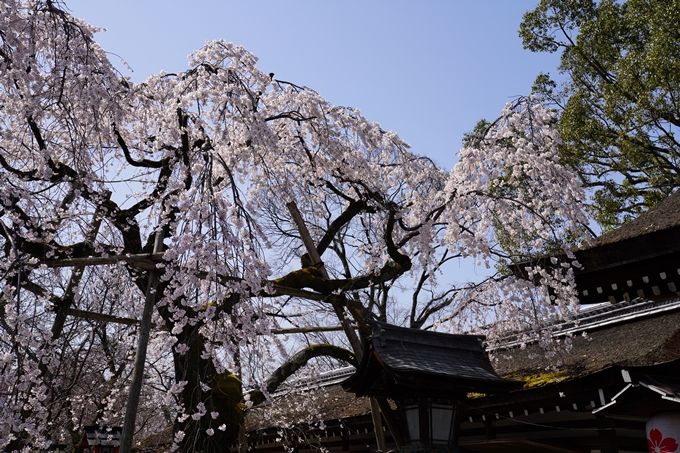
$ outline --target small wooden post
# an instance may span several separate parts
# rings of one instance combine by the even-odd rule
[[[380,417],[380,408],[376,398],[370,397],[371,413],[374,426],[376,440],[377,444],[377,448],[384,453],[386,453],[386,444],[385,435]]]
[[[239,429],[239,443],[238,452],[241,453],[247,453],[248,451],[247,437],[246,436],[245,421],[240,424]]]

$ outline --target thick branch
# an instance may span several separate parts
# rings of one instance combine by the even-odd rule
[[[358,201],[352,201],[344,212],[330,224],[325,234],[319,242],[316,248],[319,254],[322,255],[328,247],[339,230],[353,219],[357,215],[367,209],[367,203],[363,199]]]
[[[274,292],[262,292],[251,294],[255,296],[267,297],[286,296],[296,297],[323,302],[334,302],[333,292],[363,289],[375,284],[392,280],[405,272],[402,267],[394,263],[387,263],[378,274],[372,274],[350,279],[325,279],[306,268],[298,271],[294,271],[281,278],[266,282]],[[123,255],[116,255],[101,257],[74,258],[59,260],[52,260],[37,264],[36,267],[42,264],[49,268],[71,267],[87,265],[109,265],[123,262],[134,267],[146,270],[157,269],[156,264],[163,261],[164,253],[147,253],[149,254]],[[223,284],[242,280],[241,278],[235,277],[218,276],[218,280]],[[349,308],[358,309],[364,308],[361,304],[348,299],[346,303]],[[207,274],[201,272],[194,274],[200,278],[206,278]],[[315,292],[304,290],[305,286],[322,292]]]
[[[114,264],[124,262],[145,270],[151,270],[156,269],[156,263],[162,262],[163,257],[163,253],[146,253],[148,254],[122,255],[116,255],[100,257],[94,257],[74,258],[58,260],[50,260],[43,263],[46,267],[50,268],[71,267],[93,265],[103,265]]]
[[[118,130],[116,125],[114,123],[113,127],[113,131],[116,136],[117,141],[120,147],[123,152],[127,162],[131,165],[136,167],[155,168],[162,168],[167,165],[167,158],[160,161],[152,161],[147,159],[143,159],[140,161],[135,161],[132,157],[128,147],[125,141],[122,136]]]
[[[107,323],[114,323],[126,325],[139,325],[139,320],[130,318],[119,317],[117,316],[94,312],[70,308],[65,311],[66,315],[70,315],[75,317],[97,321],[101,321]]]
[[[33,180],[37,172],[38,171],[34,169],[29,171],[22,171],[15,168],[9,165],[9,163],[5,159],[0,152],[0,165],[6,170],[22,178]]]
[[[342,331],[345,329],[340,325],[335,326],[317,326],[301,327],[278,329],[273,329],[270,331],[274,334],[283,334],[306,333],[327,332],[338,331]]]
[[[276,391],[285,381],[289,377],[302,367],[306,365],[312,358],[325,356],[341,360],[356,366],[358,365],[354,354],[349,350],[330,344],[321,344],[319,345],[311,345],[296,354],[289,359],[276,370],[272,374],[267,380],[265,384],[266,392],[270,394]],[[258,405],[266,400],[265,394],[260,390],[254,390],[250,392],[250,400],[254,405]]]
[[[402,273],[410,270],[412,263],[410,258],[399,251],[393,240],[392,235],[396,221],[394,212],[390,212],[387,220],[384,238],[388,254],[394,261],[397,267],[404,269]]]

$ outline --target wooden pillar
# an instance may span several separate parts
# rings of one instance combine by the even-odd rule
[[[148,272],[148,283],[146,292],[145,303],[138,331],[138,342],[133,371],[128,397],[120,445],[120,453],[130,453],[132,446],[132,439],[134,434],[136,417],[141,390],[148,343],[150,334],[152,313],[156,298],[156,288],[158,281],[158,273],[155,269]],[[158,253],[162,251],[164,236],[163,227],[160,221],[155,236],[155,240],[153,252]]]
[[[598,440],[600,448],[599,447],[601,453],[617,453],[619,452],[615,429],[615,420],[601,416],[596,417],[596,426],[598,430]]]
[[[461,402],[457,402],[454,410],[453,423],[452,430],[453,428],[452,439],[452,445],[456,448],[458,445],[460,434],[460,429],[462,422],[462,412],[460,408]]]
[[[313,265],[319,270],[323,278],[328,280],[330,278],[321,259],[315,244],[295,203],[291,202],[286,205],[292,217],[297,226],[305,247]],[[360,341],[350,322],[345,316],[344,311],[344,307],[337,303],[332,303],[336,313],[358,361],[361,360],[363,353],[363,346]]]
[[[351,443],[350,440],[350,433],[346,430],[343,429],[342,434],[342,451],[345,452],[349,452]]]
[[[386,398],[382,397],[383,398],[375,398],[380,408],[381,413],[397,447],[399,451],[404,443],[399,427],[393,415],[393,412]],[[387,450],[383,450],[384,453]]]
[[[238,441],[239,443],[238,452],[241,453],[247,453],[248,449],[246,432],[245,425],[245,421],[239,425],[239,437]]]
[[[489,440],[496,439],[496,430],[491,417],[492,416],[486,415],[484,421],[487,441]]]
[[[370,398],[371,410],[377,445],[378,450],[381,450],[382,452],[386,452],[386,445],[385,436],[382,423],[380,419],[380,409],[378,401],[374,398]]]

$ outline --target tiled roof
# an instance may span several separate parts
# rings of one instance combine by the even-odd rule
[[[395,372],[414,372],[449,378],[458,378],[488,381],[500,381],[501,379],[494,371],[489,361],[483,346],[484,337],[475,335],[456,335],[399,327],[383,323],[375,322],[372,343],[375,351],[385,365]]]

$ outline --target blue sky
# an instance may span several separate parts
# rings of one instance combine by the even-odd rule
[[[315,89],[334,104],[359,108],[366,117],[381,124],[384,129],[397,131],[419,154],[428,155],[446,168],[452,168],[463,135],[481,118],[491,119],[498,116],[505,103],[519,95],[528,94],[538,72],[557,73],[558,58],[554,55],[534,54],[523,49],[517,33],[523,12],[535,8],[539,0],[429,1],[354,1],[293,0],[283,1],[259,0],[242,1],[224,0],[163,1],[151,0],[65,0],[71,13],[107,30],[97,35],[97,41],[112,54],[110,59],[136,82],[162,70],[173,72],[186,69],[188,54],[211,39],[224,39],[243,46],[258,57],[260,70],[276,73],[276,77]],[[118,56],[126,60],[135,72],[124,70]]]

